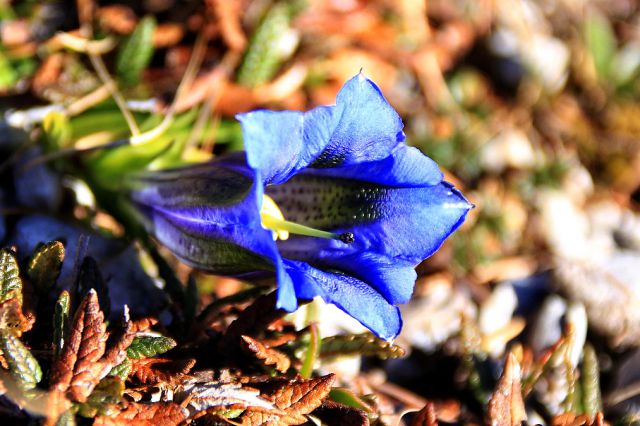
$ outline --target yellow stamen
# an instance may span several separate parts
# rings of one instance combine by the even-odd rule
[[[264,195],[261,211],[261,223],[264,228],[272,230],[274,235],[274,240],[280,239],[285,240],[289,238],[290,233],[307,236],[340,240],[347,244],[352,243],[354,239],[353,234],[349,233],[339,234],[320,230],[285,220],[284,216],[273,199],[266,195]]]

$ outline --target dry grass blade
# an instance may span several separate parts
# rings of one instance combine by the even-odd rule
[[[493,425],[510,425],[517,426],[527,419],[524,403],[522,398],[520,366],[514,354],[509,352],[505,365],[504,370],[495,390],[491,397],[488,407],[488,413],[489,423]]]
[[[94,426],[113,426],[125,424],[133,424],[137,426],[168,426],[177,425],[186,419],[188,415],[188,411],[179,405],[171,402],[160,402],[151,404],[134,403],[130,403],[121,411],[112,417],[102,416],[95,419]]]
[[[269,347],[265,345],[260,341],[247,336],[241,336],[244,343],[244,347],[249,351],[265,365],[270,366],[274,366],[277,371],[284,373],[288,370],[291,364],[291,361],[287,355],[275,349]]]

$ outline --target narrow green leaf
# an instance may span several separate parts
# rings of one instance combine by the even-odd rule
[[[369,414],[373,414],[375,411],[372,407],[354,393],[348,389],[344,388],[333,388],[329,394],[329,398],[336,402],[358,409],[362,410]]]
[[[168,135],[163,135],[143,144],[135,145],[126,145],[103,151],[98,152],[89,162],[87,168],[92,171],[94,181],[99,184],[101,188],[110,189],[121,189],[122,181],[126,174],[134,172],[142,169],[157,158],[169,150],[174,140]]]
[[[33,389],[42,378],[42,372],[38,362],[28,349],[23,344],[17,336],[10,332],[6,331],[0,331],[0,347],[9,366],[10,372],[16,381],[25,389]]]
[[[334,336],[322,339],[320,355],[322,358],[346,355],[354,355],[375,356],[382,359],[399,358],[405,356],[405,350],[401,347],[382,340],[369,333]]]
[[[613,30],[608,19],[602,15],[595,12],[592,12],[585,21],[584,26],[584,35],[586,46],[592,58],[599,79],[606,80],[609,76],[611,65],[617,49],[617,41]]]
[[[293,54],[297,43],[297,36],[290,26],[292,15],[291,7],[285,3],[277,3],[270,9],[254,33],[238,75],[238,82],[244,86],[253,87],[264,83],[270,80],[278,70],[281,64]]]
[[[119,364],[112,368],[108,375],[110,376],[114,376],[118,377],[123,380],[123,381],[127,379],[132,370],[133,365],[132,365],[131,361],[127,356],[123,362]]]
[[[315,363],[318,357],[321,345],[321,339],[320,334],[318,328],[314,322],[309,325],[310,334],[309,332],[309,340],[303,360],[303,364],[299,372],[302,377],[308,379],[311,377]]]
[[[53,336],[54,356],[57,357],[60,353],[63,347],[67,332],[68,323],[70,306],[70,295],[66,290],[61,293],[56,302],[54,310],[54,321]]]
[[[53,287],[60,273],[65,255],[64,245],[58,241],[53,241],[37,247],[29,263],[27,272],[31,282],[40,294],[44,294]]]
[[[170,338],[162,336],[153,336],[145,335],[143,336],[137,336],[127,350],[128,357],[134,359],[139,359],[152,357],[158,354],[161,354],[171,349],[177,345],[176,341]]]
[[[122,82],[128,85],[135,85],[139,80],[142,72],[149,64],[154,53],[153,38],[156,27],[156,22],[154,16],[146,16],[139,22],[134,31],[123,44],[119,50],[116,62],[116,72]]]
[[[599,366],[596,353],[591,345],[588,344],[584,347],[581,373],[581,380],[582,384],[584,413],[590,416],[593,416],[602,410],[602,401],[600,387],[600,375]]]
[[[19,275],[19,269],[17,260],[13,252],[7,249],[2,249],[0,252],[0,302],[3,302],[13,297],[17,297],[22,301],[22,281]]]

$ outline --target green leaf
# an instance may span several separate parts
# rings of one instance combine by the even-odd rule
[[[13,252],[7,249],[2,249],[0,252],[0,302],[3,302],[13,297],[17,297],[22,301],[22,281],[19,275],[19,268],[17,260]]]
[[[244,86],[253,87],[269,81],[279,69],[280,65],[294,53],[297,42],[297,37],[290,25],[292,14],[290,6],[285,3],[277,3],[270,9],[254,33],[238,75],[238,82]]]
[[[61,414],[58,418],[55,424],[55,426],[76,426],[76,422],[74,410],[73,409],[69,409]]]
[[[158,157],[166,152],[171,146],[174,140],[168,135],[163,135],[143,144],[135,145],[126,145],[111,149],[99,152],[89,161],[87,167],[93,174],[92,179],[104,189],[122,189],[122,181],[126,174],[141,170]]]
[[[42,124],[42,128],[44,132],[44,136],[48,147],[52,149],[58,149],[67,146],[72,138],[72,129],[68,117],[60,111],[51,111],[45,116]]]
[[[84,417],[91,418],[101,415],[107,414],[109,408],[121,402],[123,393],[125,389],[124,382],[118,377],[107,377],[100,381],[85,403],[79,404],[78,414]]]
[[[345,388],[333,388],[329,394],[330,399],[334,401],[345,405],[351,407],[362,410],[369,414],[373,414],[375,411],[372,407],[359,397],[350,390]]]
[[[119,50],[116,62],[116,72],[122,82],[128,85],[135,85],[140,79],[141,73],[149,64],[154,53],[153,39],[156,28],[156,22],[154,16],[146,16],[139,22],[134,31],[123,44]]]
[[[57,357],[62,349],[67,332],[70,306],[70,295],[66,290],[61,293],[56,302],[54,309],[54,322],[53,336],[54,356]]]
[[[615,35],[608,19],[599,13],[593,12],[585,19],[584,28],[584,35],[586,46],[592,58],[594,66],[600,80],[606,80],[609,76],[611,69],[611,65],[617,49],[617,43]]]
[[[602,401],[600,387],[600,374],[597,356],[592,346],[588,344],[584,346],[581,374],[581,378],[583,395],[582,397],[585,415],[593,416],[602,410]]]
[[[108,375],[110,376],[114,376],[118,377],[123,380],[123,381],[127,379],[132,370],[133,365],[131,361],[127,356],[124,361],[112,368]]]
[[[46,244],[41,245],[37,247],[29,263],[27,272],[32,284],[33,284],[40,294],[44,294],[53,287],[60,273],[65,254],[64,245],[58,241],[53,241]]]
[[[399,358],[405,356],[405,350],[401,347],[382,340],[369,333],[362,334],[342,335],[334,336],[322,339],[321,346],[320,357],[324,358],[345,355],[352,355],[375,356],[382,359]]]
[[[137,336],[127,350],[128,357],[134,359],[139,359],[151,357],[165,352],[176,346],[176,341],[168,337],[160,336],[153,336],[145,335],[143,336]]]
[[[16,381],[25,389],[33,389],[42,378],[42,372],[39,363],[27,348],[23,344],[17,336],[10,332],[6,331],[0,331],[0,347],[9,366],[10,372]]]
[[[14,70],[10,61],[1,49],[0,51],[0,90],[8,90],[12,88],[19,78],[18,73]]]

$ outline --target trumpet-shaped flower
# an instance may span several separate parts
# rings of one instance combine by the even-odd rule
[[[269,273],[277,279],[277,306],[291,312],[297,308],[299,299],[311,299],[318,296],[348,313],[383,339],[393,338],[400,332],[402,322],[398,306],[410,300],[416,277],[414,266],[434,253],[448,236],[462,223],[471,206],[459,192],[446,182],[436,164],[416,149],[405,144],[402,121],[374,83],[359,74],[346,83],[337,96],[336,105],[316,108],[307,112],[260,110],[237,116],[241,123],[246,152],[220,158],[210,163],[147,174],[137,177],[132,196],[156,238],[189,265],[218,274],[246,277]]]

